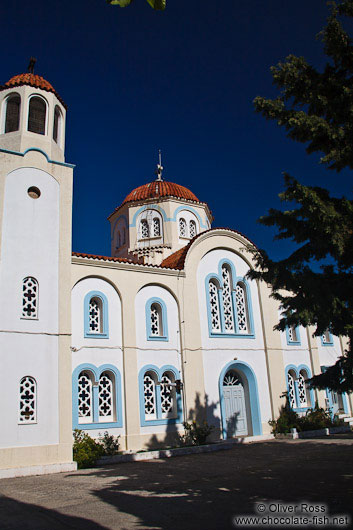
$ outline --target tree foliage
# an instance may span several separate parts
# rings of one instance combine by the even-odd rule
[[[279,301],[283,312],[277,329],[283,330],[290,325],[315,326],[318,337],[328,328],[333,334],[347,336],[351,342],[349,348],[336,364],[324,373],[312,378],[311,383],[314,387],[345,391],[353,391],[353,201],[346,198],[333,197],[323,188],[302,185],[297,180],[285,174],[285,191],[279,195],[281,200],[295,206],[287,210],[270,209],[267,215],[258,220],[263,225],[277,227],[276,240],[289,239],[296,243],[297,248],[287,258],[277,261],[272,260],[265,251],[253,249],[257,270],[249,272],[249,277],[265,280],[272,288],[272,296]],[[353,0],[344,0],[331,3],[327,25],[319,35],[324,44],[324,51],[329,60],[321,73],[303,58],[290,55],[285,61],[272,68],[273,81],[281,93],[275,100],[258,97],[254,101],[255,109],[268,119],[276,120],[278,124],[286,129],[290,138],[307,144],[307,153],[319,152],[323,155],[320,160],[327,168],[339,171],[345,168],[353,169],[353,53],[352,40],[344,29],[340,20],[341,15],[353,17]]]
[[[147,1],[152,8],[156,10],[164,10],[166,7],[166,0],[147,0]],[[117,5],[121,7],[125,7],[129,5],[134,1],[132,0],[106,0],[108,4],[113,5]]]

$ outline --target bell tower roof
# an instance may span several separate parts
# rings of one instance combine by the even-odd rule
[[[67,106],[63,100],[59,95],[51,84],[41,76],[33,73],[23,73],[14,76],[8,81],[4,85],[0,86],[0,91],[6,90],[10,88],[22,86],[26,85],[53,93],[64,107],[67,110]]]

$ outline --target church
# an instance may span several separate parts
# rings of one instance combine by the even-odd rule
[[[267,284],[247,280],[246,274],[253,265],[248,238],[233,228],[212,228],[213,219],[209,206],[183,185],[164,180],[161,162],[157,166],[156,179],[131,190],[127,188],[109,217],[111,245],[110,257],[72,252],[72,190],[74,166],[65,160],[66,104],[51,84],[42,77],[31,72],[14,76],[0,87],[0,282],[3,302],[0,307],[1,373],[0,401],[3,427],[0,436],[0,478],[5,477],[73,470],[77,467],[72,458],[72,430],[78,427],[94,437],[105,431],[120,437],[121,450],[134,451],[172,444],[183,430],[183,421],[194,419],[214,426],[213,440],[240,437],[256,440],[267,439],[271,431],[268,421],[277,418],[287,391],[290,406],[301,415],[316,403],[332,412],[352,416],[352,398],[346,395],[309,389],[306,380],[336,362],[345,347],[344,339],[326,333],[320,337],[313,337],[314,329],[289,328],[284,332],[273,331],[281,312]]]

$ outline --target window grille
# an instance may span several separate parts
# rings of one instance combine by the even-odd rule
[[[248,333],[249,329],[248,322],[248,314],[247,309],[246,292],[245,287],[239,282],[236,287],[236,301],[237,315],[238,331],[244,333]]]
[[[292,374],[289,371],[287,375],[288,389],[288,397],[289,403],[291,408],[295,408],[296,406],[295,383],[294,378]]]
[[[299,401],[300,407],[306,407],[308,406],[307,402],[307,398],[306,387],[305,378],[302,372],[300,372],[298,379],[298,391]]]
[[[23,280],[23,284],[22,305],[22,318],[30,319],[34,319],[38,318],[38,293],[39,289],[38,282],[34,277],[27,277]]]
[[[158,218],[153,218],[153,236],[155,237],[159,237],[161,234],[160,223],[160,219]]]
[[[211,328],[213,332],[220,332],[221,330],[220,310],[219,306],[218,289],[216,285],[213,281],[209,281],[209,294],[210,306],[211,324]]]
[[[28,128],[28,131],[43,135],[45,134],[46,116],[46,104],[42,98],[38,97],[32,97],[29,102]]]
[[[102,333],[102,301],[97,298],[91,298],[89,305],[89,333]]]
[[[86,372],[81,372],[78,379],[78,405],[79,419],[79,423],[89,423],[93,421],[93,412],[92,401],[93,403],[92,394],[92,381],[90,376]]]
[[[196,224],[195,221],[191,220],[189,224],[189,232],[190,238],[192,238],[196,236],[197,232],[196,228]]]
[[[13,95],[8,98],[6,102],[6,108],[5,129],[5,133],[16,131],[19,129],[20,111],[21,99],[19,95]]]
[[[230,370],[225,374],[223,382],[223,386],[236,386],[240,384],[241,384],[241,382],[238,376],[233,370]]]
[[[29,423],[36,423],[36,413],[37,387],[36,382],[34,378],[29,376],[21,378],[20,385],[19,394],[20,399],[19,404],[19,422],[28,424]]]
[[[57,144],[58,142],[59,131],[59,127],[61,116],[61,114],[59,109],[57,105],[55,108],[54,115],[53,134],[53,139]]]
[[[161,402],[161,410],[163,415],[167,415],[170,417],[174,410],[174,402],[175,398],[174,393],[175,393],[173,385],[171,386],[173,382],[167,372],[165,372],[162,377],[160,386]]]
[[[148,238],[150,237],[149,232],[149,227],[148,222],[146,219],[142,219],[140,224],[141,232],[141,238],[143,239]]]
[[[223,265],[222,269],[223,291],[222,289],[223,305],[224,322],[225,332],[231,333],[235,331],[234,324],[233,304],[232,297],[232,281],[231,274],[227,266]]]
[[[298,341],[297,334],[296,326],[294,325],[293,325],[288,328],[288,332],[289,342],[296,342]]]
[[[187,227],[186,222],[184,218],[180,218],[179,221],[179,236],[182,237],[187,237]]]
[[[332,339],[329,330],[327,330],[323,333],[322,338],[322,342],[325,344],[331,343],[332,341]]]
[[[155,382],[153,378],[147,372],[144,377],[144,405],[145,415],[147,419],[152,419],[156,417],[156,395],[155,397],[156,391]]]
[[[161,336],[162,334],[162,326],[161,309],[159,305],[160,304],[152,304],[150,310],[150,326],[151,336]]]
[[[100,376],[99,383],[98,391],[99,403],[99,421],[113,421],[113,384],[112,377],[109,373],[105,372]]]

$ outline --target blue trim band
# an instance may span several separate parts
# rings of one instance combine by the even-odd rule
[[[24,157],[27,153],[31,151],[35,151],[40,153],[44,155],[49,163],[51,163],[62,166],[71,168],[75,168],[77,166],[76,165],[63,162],[56,161],[49,159],[48,155],[42,150],[38,148],[32,148],[25,149],[24,153],[19,152],[0,148],[0,152],[2,152],[15,155]]]

